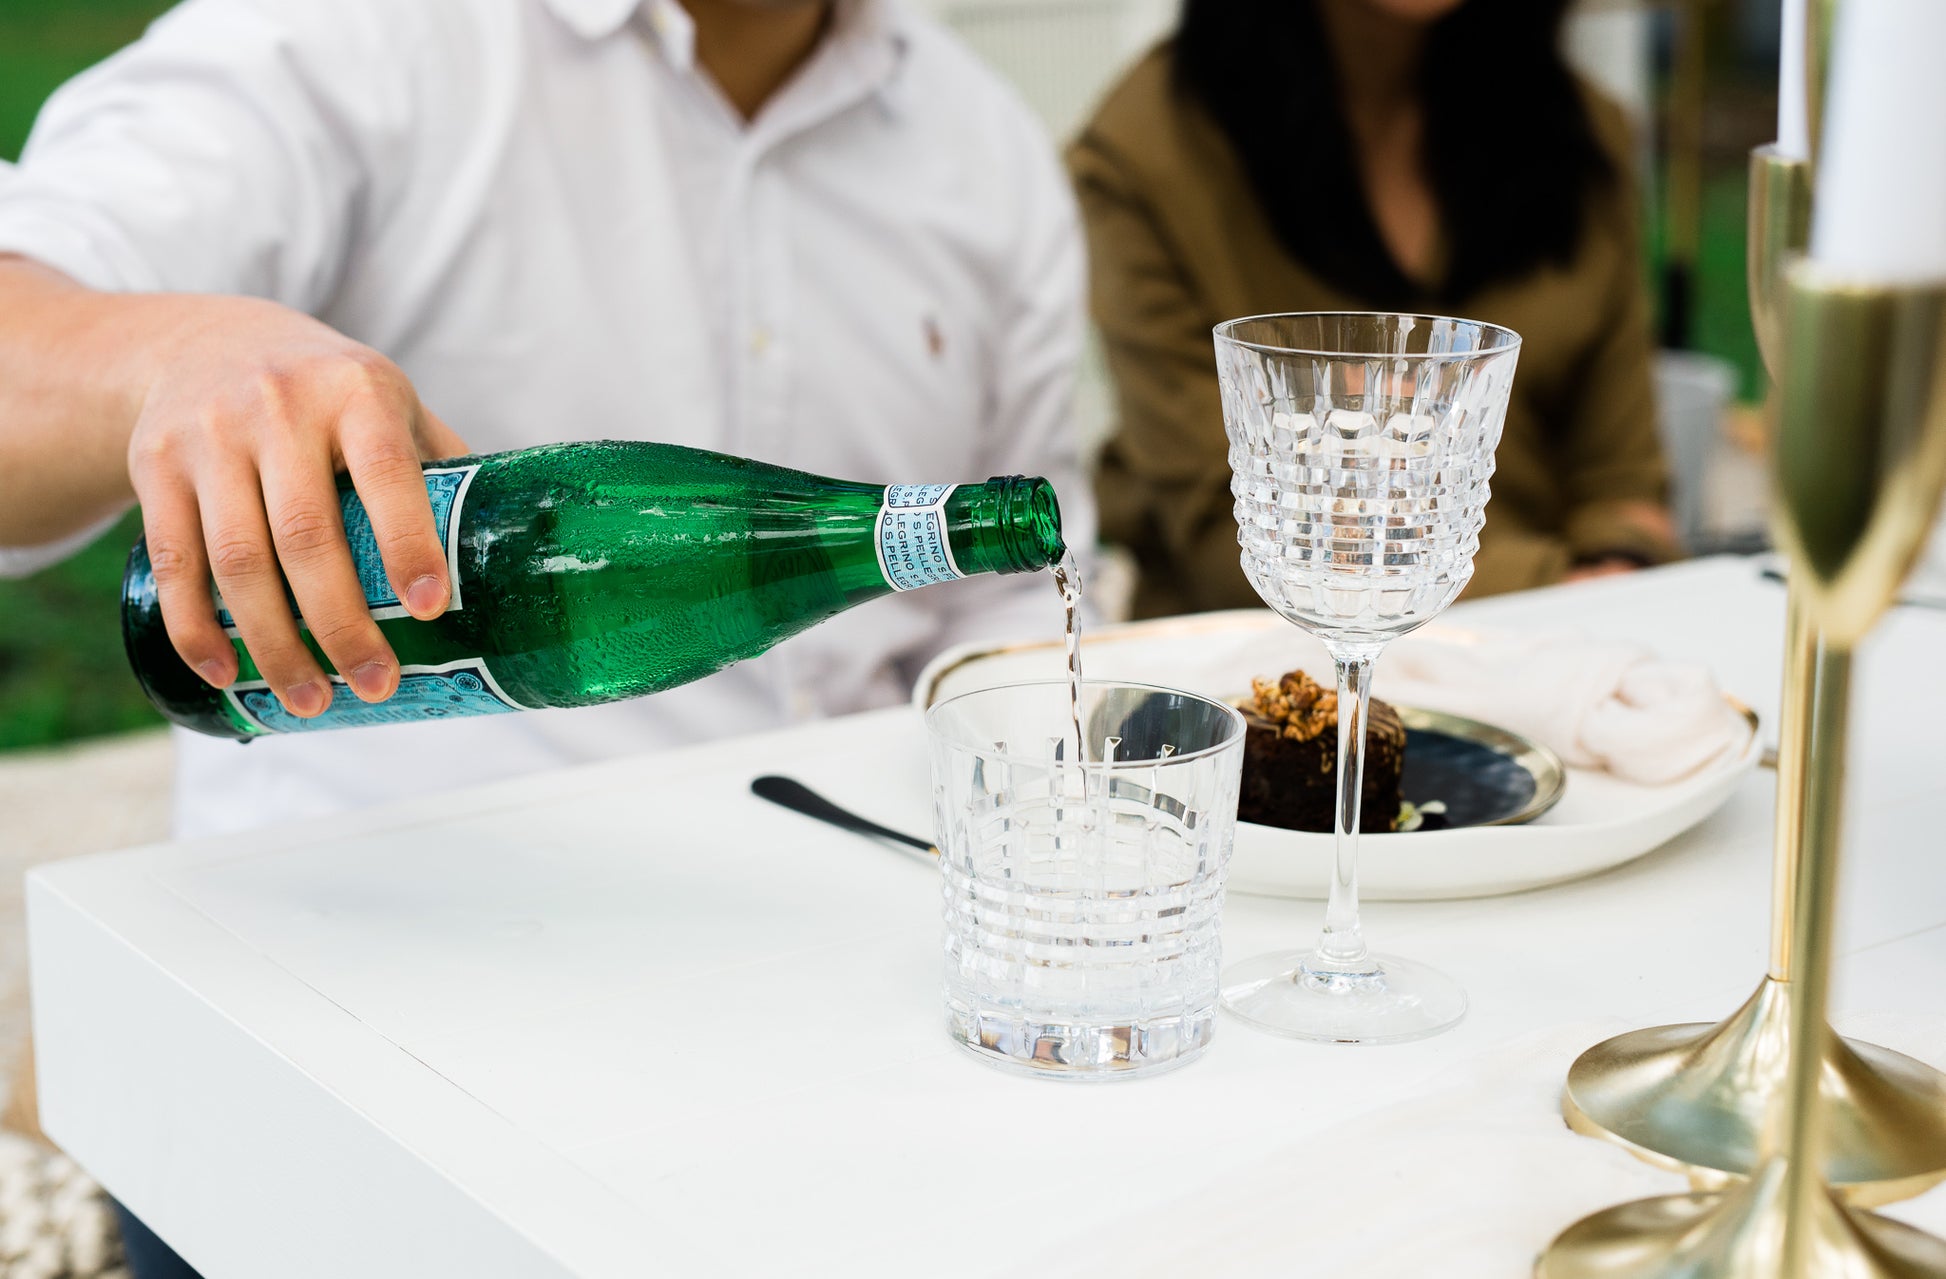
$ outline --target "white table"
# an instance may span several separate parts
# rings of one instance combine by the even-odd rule
[[[1677,1189],[1679,1181],[1562,1130],[1552,1107],[1566,1064],[1580,1048],[1620,1028],[1727,1014],[1762,975],[1768,895],[1771,774],[1757,773],[1712,821],[1637,863],[1582,883],[1498,900],[1368,906],[1371,934],[1462,979],[1473,1009],[1458,1030],[1416,1045],[1350,1050],[1279,1041],[1226,1022],[1203,1061],[1156,1080],[1088,1088],[1017,1079],[973,1062],[948,1043],[939,1014],[936,875],[921,863],[750,798],[752,775],[786,771],[892,825],[924,832],[931,818],[918,716],[901,708],[734,742],[584,768],[313,825],[85,858],[36,871],[28,888],[43,1117],[56,1140],[212,1279],[414,1279],[672,1274],[1518,1274],[1557,1228],[1606,1202]],[[1946,869],[1939,804],[1946,787],[1932,729],[1946,703],[1946,613],[1902,609],[1864,654],[1857,684],[1851,851],[1842,915],[1839,1024],[1946,1061]],[[1743,561],[1720,560],[1468,606],[1454,615],[1479,624],[1576,624],[1712,663],[1730,691],[1774,718],[1782,592]],[[1318,904],[1232,897],[1224,926],[1230,955],[1309,941]],[[1946,1191],[1894,1210],[1946,1233]]]

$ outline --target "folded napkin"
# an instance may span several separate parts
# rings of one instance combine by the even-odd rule
[[[1551,747],[1570,767],[1600,768],[1633,783],[1658,786],[1685,778],[1744,748],[1749,736],[1748,724],[1729,707],[1710,672],[1701,666],[1665,661],[1640,646],[1557,632],[1540,636],[1482,635],[1475,643],[1414,639],[1394,646],[1379,665],[1375,693],[1389,701],[1467,716],[1523,734]]]

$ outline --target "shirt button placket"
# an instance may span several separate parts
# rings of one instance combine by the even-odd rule
[[[754,312],[752,299],[760,292],[760,273],[750,255],[753,188],[753,145],[747,135],[738,139],[726,183],[722,224],[718,232],[724,240],[724,295],[717,302],[728,318],[723,332],[726,348],[722,353],[726,369],[728,397],[725,414],[729,438],[725,448],[738,455],[752,456],[756,436],[751,426]]]
[[[761,161],[751,168],[750,232],[751,292],[748,300],[750,319],[750,427],[753,440],[771,457],[785,456],[789,426],[786,388],[790,347],[788,324],[789,256],[785,227],[786,191],[781,175],[771,171]]]

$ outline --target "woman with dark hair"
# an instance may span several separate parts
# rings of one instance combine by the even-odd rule
[[[1503,591],[1659,562],[1678,553],[1664,499],[1667,478],[1654,423],[1647,310],[1627,171],[1628,129],[1619,111],[1576,80],[1558,50],[1565,0],[1186,0],[1178,34],[1141,61],[1111,94],[1069,152],[1093,254],[1093,307],[1119,393],[1120,419],[1096,473],[1103,533],[1136,557],[1138,617],[1258,603],[1239,566],[1210,328],[1225,318],[1290,310],[1378,310],[1459,314],[1512,327],[1525,339],[1500,449],[1472,593]]]

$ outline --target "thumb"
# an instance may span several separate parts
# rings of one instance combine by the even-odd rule
[[[431,461],[463,456],[473,452],[464,440],[431,410],[421,407],[416,437],[422,460]]]

